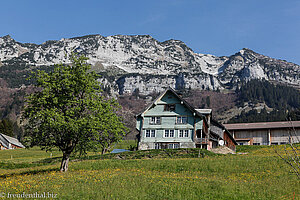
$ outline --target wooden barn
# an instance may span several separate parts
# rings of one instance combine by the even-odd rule
[[[8,136],[4,134],[1,134],[0,132],[0,150],[13,149],[21,148],[25,148],[19,141],[18,139]]]
[[[249,123],[223,124],[232,134],[235,139],[239,145],[277,145],[289,143],[300,143],[300,121],[282,121],[280,122],[271,122]]]

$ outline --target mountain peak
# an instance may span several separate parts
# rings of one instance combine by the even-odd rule
[[[8,39],[12,39],[10,35],[6,35],[1,38],[5,39],[3,38]]]
[[[29,65],[43,66],[52,65],[60,63],[69,63],[68,55],[75,50],[89,58],[89,64],[93,65],[101,73],[113,74],[113,78],[105,79],[109,83],[112,88],[125,88],[124,90],[131,92],[138,88],[140,92],[149,93],[156,91],[160,91],[162,87],[178,82],[178,74],[183,73],[185,78],[184,82],[186,88],[207,88],[211,89],[224,88],[233,88],[241,81],[258,78],[265,78],[268,80],[285,82],[291,84],[299,84],[300,80],[299,76],[300,72],[299,66],[267,57],[255,52],[248,48],[244,48],[229,57],[220,57],[209,55],[194,53],[183,41],[172,39],[161,42],[149,35],[115,35],[111,36],[89,35],[54,41],[48,41],[40,45],[30,44],[23,44],[15,41],[9,35],[0,37],[0,59],[4,65],[12,63],[16,65],[25,63]]]
[[[14,41],[14,39],[11,39],[13,38],[9,35],[4,35],[6,36],[0,37],[1,39],[2,37],[2,40],[6,42],[10,41]]]
[[[244,55],[246,53],[253,53],[254,51],[248,48],[244,48],[242,49],[238,52],[242,55]]]
[[[75,37],[69,38],[72,39],[76,39],[74,40],[79,39],[83,39],[96,37],[101,35],[97,34],[90,34],[92,35],[87,35]],[[66,38],[61,39],[63,40]]]

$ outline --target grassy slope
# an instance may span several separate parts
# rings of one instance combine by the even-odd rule
[[[135,140],[123,140],[122,142],[115,145],[113,149],[128,149],[132,148],[137,147],[137,141]]]
[[[49,153],[42,152],[37,149],[30,150],[0,151],[0,158],[3,163],[16,163],[21,165],[15,165],[10,169],[0,166],[0,192],[22,193],[47,192],[57,193],[60,199],[292,199],[294,193],[299,199],[300,187],[299,180],[290,172],[290,168],[274,154],[273,148],[267,147],[239,147],[241,152],[249,152],[249,154],[217,156],[203,150],[199,159],[198,149],[185,152],[181,150],[179,154],[192,158],[173,158],[176,151],[147,151],[109,155],[101,158],[108,158],[103,160],[88,160],[70,163],[70,171],[65,174],[58,172],[59,162],[55,157],[52,162],[28,167],[24,165],[39,162],[44,158],[49,158]],[[91,154],[90,159],[100,158]],[[10,161],[10,153],[15,155]],[[59,152],[55,152],[55,156],[60,156]],[[145,159],[131,159],[139,157]],[[118,159],[107,159],[112,157]],[[132,158],[130,159],[119,159],[121,158]]]

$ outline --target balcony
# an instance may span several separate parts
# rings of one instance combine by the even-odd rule
[[[195,138],[194,141],[196,144],[208,144],[208,141],[210,141],[206,138]]]

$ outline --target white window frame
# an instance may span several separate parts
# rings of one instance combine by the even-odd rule
[[[155,116],[151,117],[150,118],[149,124],[152,125],[160,125],[161,123],[161,117],[156,117],[158,116],[154,117]]]
[[[169,143],[168,146],[168,149],[175,149],[180,148],[180,144],[176,143]],[[173,148],[169,148],[170,146]],[[178,148],[175,148],[176,147]]]
[[[145,138],[157,137],[156,136],[156,130],[154,129],[145,129]],[[146,135],[149,134],[148,136]]]
[[[175,124],[187,124],[188,122],[188,117],[186,116],[178,116],[177,115]],[[183,119],[186,118],[185,122],[183,122]]]
[[[189,137],[189,132],[191,131],[187,130],[184,130],[184,137],[187,138]]]
[[[168,129],[166,130],[164,130],[164,137],[167,138],[169,137],[169,131],[171,130]],[[167,131],[167,136],[166,134]]]
[[[171,138],[174,138],[175,136],[175,130],[170,130],[169,134]],[[174,136],[171,136],[171,132],[173,132],[172,135]]]
[[[155,143],[155,149],[161,149],[161,144],[159,143]]]
[[[183,138],[184,134],[184,130],[179,130],[178,133],[178,137]],[[182,135],[181,136],[181,134],[182,134]]]
[[[173,138],[175,137],[175,130],[173,129],[165,129],[164,132],[164,138]],[[173,136],[171,137],[171,130],[173,132]],[[168,135],[166,135],[166,132],[168,132]]]
[[[145,136],[146,138],[151,137],[151,133],[150,129],[146,129],[145,132]]]
[[[179,130],[178,131],[178,137],[181,138],[188,138],[189,136],[189,134],[190,130],[188,129],[181,129]]]
[[[150,131],[150,137],[156,137],[156,129],[155,131],[154,129]]]

